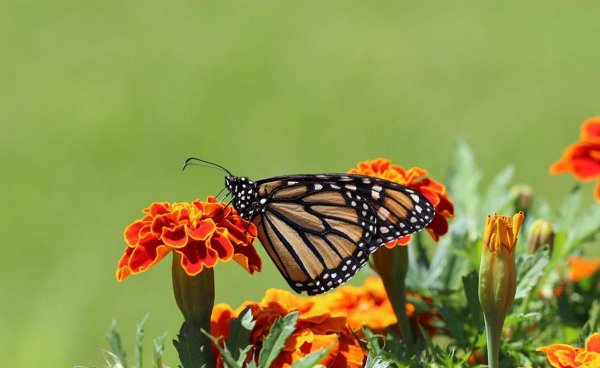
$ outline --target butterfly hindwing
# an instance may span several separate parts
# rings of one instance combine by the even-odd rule
[[[373,240],[377,245],[389,242],[404,236],[420,231],[432,221],[435,214],[434,206],[419,192],[398,184],[377,178],[363,177],[363,183],[368,183],[369,185],[360,186],[359,192],[363,194],[377,215],[378,224],[377,235]]]

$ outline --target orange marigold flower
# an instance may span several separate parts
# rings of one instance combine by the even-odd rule
[[[594,275],[600,268],[600,259],[586,259],[582,257],[572,256],[568,258],[569,270],[569,279],[574,282],[577,282],[583,279]]]
[[[127,247],[118,264],[116,275],[118,280],[122,281],[131,274],[144,272],[162,259],[171,251],[181,254],[181,266],[189,276],[197,275],[205,267],[214,267],[219,260],[228,261],[232,258],[250,273],[261,270],[261,259],[252,245],[256,235],[256,227],[240,217],[232,207],[216,201],[215,197],[209,197],[205,203],[198,200],[191,203],[184,202],[174,203],[155,203],[142,211],[147,215],[127,227],[124,234]]]
[[[600,202],[600,117],[595,117],[584,122],[581,127],[581,133],[580,141],[573,144],[563,151],[563,157],[558,161],[551,165],[550,170],[550,174],[559,174],[569,171],[578,179],[584,181],[598,180],[595,187],[594,194],[596,201]]]
[[[341,312],[346,315],[348,326],[360,334],[361,327],[365,326],[377,333],[385,331],[388,327],[396,325],[397,319],[381,278],[371,276],[366,279],[364,286],[360,287],[348,285],[342,286],[330,293],[313,297],[316,303],[334,312]],[[425,328],[433,336],[438,330],[434,322],[441,319],[441,314],[432,310],[417,310],[414,304],[407,302],[406,309],[409,320],[414,324]],[[433,307],[433,300],[414,293],[408,292],[407,297],[429,307]]]
[[[564,344],[555,344],[535,349],[538,351],[546,353],[548,361],[552,367],[561,368],[572,368],[576,367],[587,368],[595,368],[600,367],[600,333],[594,333],[588,337],[585,348],[583,349]]]
[[[397,183],[418,191],[422,194],[432,203],[435,208],[436,213],[433,219],[426,227],[426,229],[434,240],[438,241],[440,237],[448,232],[449,225],[448,218],[454,218],[454,206],[446,191],[445,186],[432,178],[427,177],[428,172],[422,168],[414,167],[407,170],[400,166],[392,164],[390,160],[380,158],[370,161],[360,162],[356,168],[347,173],[371,176],[376,177]],[[412,237],[409,235],[388,243],[385,245],[390,248],[396,245],[407,245]]]
[[[348,327],[346,317],[343,313],[332,311],[316,302],[313,298],[298,296],[284,290],[270,289],[260,303],[246,302],[241,307],[234,311],[226,305],[221,304],[216,306],[213,311],[211,327],[212,335],[227,338],[231,319],[237,317],[245,308],[249,307],[256,322],[255,326],[251,334],[250,343],[253,348],[248,354],[248,360],[253,356],[257,358],[263,342],[277,318],[282,317],[294,311],[298,311],[299,315],[295,330],[285,343],[283,350],[273,363],[273,367],[288,367],[296,361],[314,351],[332,346],[331,352],[319,363],[327,367],[362,367],[365,355],[356,339]],[[221,364],[218,353],[215,349],[216,359]]]

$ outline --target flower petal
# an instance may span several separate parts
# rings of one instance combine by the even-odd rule
[[[581,140],[592,143],[600,143],[600,116],[589,119],[582,124],[581,131]]]
[[[163,227],[162,230],[161,238],[166,245],[175,248],[180,248],[184,246],[188,243],[188,236],[186,231],[186,227],[183,223],[172,228],[167,227]]]
[[[547,346],[539,348],[535,350],[538,351],[543,352],[547,354],[547,358],[549,362],[553,367],[562,368],[567,368],[576,367],[575,359],[580,349],[564,344],[554,344]]]
[[[140,232],[143,227],[147,225],[147,221],[139,220],[133,223],[126,228],[124,232],[125,241],[130,247],[137,245],[140,239]]]
[[[188,231],[188,235],[192,238],[196,240],[205,240],[216,231],[217,227],[213,221],[209,219],[200,221],[197,226],[197,227]]]
[[[593,334],[589,336],[586,342],[586,348],[585,346],[586,351],[600,353],[600,333],[593,333]]]

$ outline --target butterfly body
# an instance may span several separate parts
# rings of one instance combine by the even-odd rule
[[[224,183],[232,196],[232,204],[242,217],[254,223],[258,230],[258,237],[279,270],[291,287],[298,293],[305,291],[310,295],[319,294],[345,283],[367,262],[370,254],[386,243],[423,229],[434,217],[434,209],[430,202],[420,193],[404,186],[385,180],[367,176],[344,174],[284,175],[254,182],[246,177],[227,176]]]

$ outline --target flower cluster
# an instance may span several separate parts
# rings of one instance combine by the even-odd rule
[[[333,311],[344,313],[347,317],[347,324],[355,331],[360,331],[362,325],[376,332],[384,332],[387,328],[396,324],[397,319],[385,289],[381,278],[375,277],[368,277],[362,287],[348,285],[340,287],[333,292],[312,298],[317,302]],[[415,293],[407,292],[408,301],[406,305],[407,315],[413,324],[419,325],[428,331],[432,337],[437,331],[436,320],[441,320],[441,314],[433,308],[433,300]],[[416,302],[411,304],[410,300]]]
[[[298,310],[299,316],[295,331],[287,340],[282,354],[278,357],[273,366],[287,367],[302,357],[312,352],[333,345],[329,355],[319,364],[329,367],[361,367],[366,356],[356,339],[361,333],[363,325],[376,332],[384,332],[387,328],[396,324],[397,320],[389,300],[386,295],[381,279],[374,277],[368,277],[363,287],[343,286],[330,293],[313,297],[298,296],[282,290],[270,289],[260,303],[247,302],[234,311],[227,305],[219,303],[212,312],[212,335],[228,337],[230,320],[237,317],[244,309],[249,307],[256,322],[250,342],[253,347],[249,357],[259,351],[265,338],[276,319]],[[413,304],[407,304],[406,308],[412,321],[431,331],[435,331],[434,320],[441,318],[438,312],[418,310]],[[411,293],[410,297],[430,305],[433,301]]]
[[[573,368],[577,367],[586,368],[594,368],[600,367],[600,333],[595,333],[589,336],[583,349],[564,344],[554,344],[547,346],[538,348],[537,351],[546,353],[548,361],[552,367],[561,368]]]
[[[427,177],[428,172],[422,168],[414,167],[407,170],[400,166],[393,164],[390,160],[379,158],[371,161],[366,161],[359,163],[357,167],[349,171],[350,174],[356,174],[376,177],[397,183],[408,187],[421,193],[433,204],[436,213],[433,219],[426,227],[426,229],[434,240],[438,241],[440,237],[448,232],[449,225],[448,218],[454,218],[454,206],[446,191],[445,186],[432,178]],[[409,235],[388,243],[385,245],[390,248],[396,245],[407,245],[412,237]]]
[[[229,333],[229,326],[232,318],[236,318],[243,310],[249,307],[256,322],[250,338],[252,348],[247,357],[256,356],[276,319],[284,316],[293,311],[298,311],[299,315],[295,330],[286,341],[283,349],[271,366],[278,367],[287,367],[304,356],[320,349],[332,347],[328,355],[320,364],[329,367],[362,367],[365,356],[358,342],[346,324],[346,317],[343,313],[333,311],[309,298],[298,296],[286,291],[274,289],[269,289],[260,303],[246,302],[234,312],[229,306],[222,304],[216,305],[213,311],[211,330],[214,336],[227,337]]]
[[[256,227],[239,216],[231,206],[216,202],[215,197],[209,197],[205,203],[200,201],[173,203],[154,203],[143,211],[146,215],[141,219],[137,220],[127,227],[124,234],[127,247],[118,264],[116,277],[120,282],[130,275],[143,272],[150,268],[172,251],[181,255],[181,266],[189,276],[197,275],[204,267],[213,267],[219,261],[228,261],[233,259],[250,273],[261,270],[261,259],[251,244],[256,236]]]
[[[597,180],[594,193],[596,201],[600,202],[600,117],[595,117],[584,122],[581,128],[580,141],[573,144],[564,150],[562,158],[550,167],[551,174],[558,174],[566,172],[571,172],[574,176],[580,180],[586,181]]]

